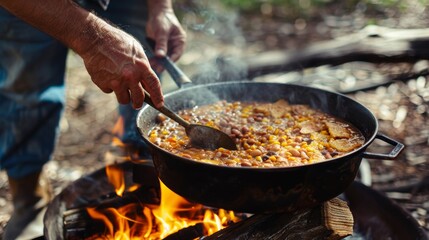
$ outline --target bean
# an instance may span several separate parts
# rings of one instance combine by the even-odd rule
[[[288,151],[295,157],[300,157],[301,155],[301,153],[297,150],[293,148]]]
[[[242,133],[245,134],[251,130],[247,127],[245,126],[243,126],[241,130]]]
[[[236,128],[232,128],[234,129],[231,129],[231,133],[237,136],[237,137],[241,137],[242,135],[241,131]]]
[[[255,150],[251,150],[249,153],[249,156],[250,154],[253,158],[254,157],[262,155],[262,154],[261,150],[257,149],[253,149]]]
[[[279,144],[272,144],[268,146],[267,145],[267,149],[270,151],[276,152],[280,150],[280,148],[281,148]]]
[[[252,166],[252,164],[246,161],[247,162],[241,162],[241,166],[245,166],[248,167]]]

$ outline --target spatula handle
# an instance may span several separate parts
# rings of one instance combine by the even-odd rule
[[[152,39],[146,38],[146,40],[143,40],[142,43],[145,49],[146,54],[148,58],[156,58],[170,75],[171,77],[175,82],[178,86],[180,89],[183,85],[188,84],[192,83],[192,82],[188,76],[167,56],[163,57],[156,57],[153,51],[153,46],[154,48],[155,43]]]
[[[151,106],[168,117],[172,119],[182,126],[186,129],[190,126],[190,123],[185,120],[168,108],[164,105],[164,106],[160,108],[156,108],[155,105],[152,100],[149,93],[145,90],[144,91],[145,96],[144,101]]]

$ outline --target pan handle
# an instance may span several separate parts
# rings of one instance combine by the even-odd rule
[[[175,82],[179,88],[186,84],[191,84],[192,82],[186,74],[167,56],[163,57],[156,57],[157,61],[161,64],[170,75],[171,77]],[[142,40],[142,45],[144,46],[146,54],[148,58],[155,58],[155,54],[153,52],[153,48],[155,44],[155,43],[152,39],[148,38],[144,39],[146,40]]]
[[[378,153],[374,153],[364,152],[363,155],[364,158],[374,159],[393,160],[399,155],[404,148],[404,144],[401,143],[395,140],[390,138],[383,134],[378,133],[375,137],[393,146],[395,146],[394,147],[390,153],[386,154]]]

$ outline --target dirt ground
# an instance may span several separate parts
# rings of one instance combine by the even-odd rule
[[[235,11],[209,12],[214,15],[203,21],[193,14],[184,14],[181,20],[188,33],[187,49],[178,63],[189,76],[201,71],[201,66],[220,56],[244,57],[257,54],[264,51],[278,49],[287,50],[361,30],[370,20],[360,9],[348,15],[331,9],[326,11],[324,18],[286,20],[270,16],[267,12],[259,15],[238,15]],[[406,150],[397,161],[370,161],[372,169],[372,179],[374,187],[385,190],[392,199],[403,204],[423,226],[429,229],[427,213],[429,209],[429,183],[413,195],[409,192],[402,193],[395,187],[428,177],[428,165],[429,149],[428,145],[429,127],[427,123],[429,112],[429,80],[426,75],[406,81],[396,82],[387,87],[383,86],[373,90],[349,94],[372,110],[380,121],[380,129],[391,137],[403,141],[408,145]],[[114,95],[103,94],[91,81],[83,66],[80,58],[71,51],[68,58],[67,79],[67,104],[61,123],[58,143],[52,159],[44,168],[56,195],[71,182],[104,166],[112,157],[110,153],[116,151],[116,147],[112,145],[112,130],[118,118],[117,105]],[[333,68],[321,68],[304,70],[297,74],[315,74],[345,76],[340,74],[364,74],[383,75],[394,70],[399,71],[410,68],[410,65],[377,65],[362,63],[356,63]],[[425,28],[428,23],[427,10],[416,2],[410,1],[413,5],[404,13],[390,13],[389,17],[381,15],[376,24],[390,27],[407,28]],[[11,207],[6,175],[1,171],[0,176],[0,233],[10,217]],[[176,88],[169,78],[164,76],[164,92],[172,91]],[[270,76],[279,82],[279,75]]]

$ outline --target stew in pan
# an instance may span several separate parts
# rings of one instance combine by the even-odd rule
[[[150,141],[164,149],[182,157],[217,165],[239,167],[281,167],[296,166],[323,161],[346,154],[362,146],[366,140],[358,129],[343,120],[303,104],[290,104],[282,99],[272,103],[250,102],[235,101],[231,102],[223,101],[180,111],[181,116],[188,121],[217,128],[228,134],[235,140],[238,150],[231,150],[220,148],[213,151],[193,147],[189,142],[184,129],[175,122],[160,115],[158,119],[159,123],[150,133],[149,137]]]

